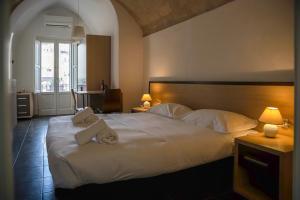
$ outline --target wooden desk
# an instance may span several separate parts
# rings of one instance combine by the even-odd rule
[[[85,106],[90,106],[89,100],[91,95],[104,95],[105,93],[105,91],[101,90],[97,90],[99,91],[75,91],[75,94],[78,95],[83,95],[83,108],[87,107]],[[87,99],[87,103],[85,103],[85,96]]]
[[[75,91],[76,94],[90,94],[88,95],[97,94],[103,94],[106,92],[102,91],[98,90],[100,91]]]

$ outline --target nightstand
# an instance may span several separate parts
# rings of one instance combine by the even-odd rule
[[[289,136],[278,134],[276,138],[266,138],[263,133],[259,133],[240,137],[235,139],[234,173],[234,191],[248,199],[255,199],[260,200],[269,199],[288,200],[292,199],[292,165],[293,143],[293,138]]]
[[[17,93],[17,100],[16,98],[17,104],[17,118],[31,118],[33,115],[33,97],[32,93]]]
[[[146,112],[149,108],[137,107],[135,107],[131,109],[131,112],[134,113],[142,112]]]

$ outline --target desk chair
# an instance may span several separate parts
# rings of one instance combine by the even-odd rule
[[[82,108],[78,108],[77,105],[77,99],[75,95],[74,89],[71,89],[71,91],[74,103],[74,113],[76,113],[82,110],[84,109]]]

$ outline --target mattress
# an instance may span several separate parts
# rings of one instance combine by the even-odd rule
[[[180,120],[176,120],[150,113],[134,113],[130,114],[117,114],[97,115],[105,120],[110,127],[115,130],[119,137],[118,143],[113,145],[105,144],[100,144],[95,141],[80,146],[75,142],[74,134],[82,128],[73,126],[70,116],[55,117],[50,119],[46,138],[49,166],[53,179],[56,188],[75,188],[82,185],[93,183],[100,184],[136,178],[141,178],[150,177],[173,172],[203,164],[227,157],[232,154],[233,144],[233,138],[245,133],[225,134],[219,133],[207,128],[201,128],[187,124]]]

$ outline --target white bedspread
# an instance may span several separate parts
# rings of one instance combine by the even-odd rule
[[[236,134],[223,134],[217,133],[212,130],[189,125],[179,120],[175,120],[149,113],[136,113],[132,114],[121,114],[97,115],[103,118],[111,128],[115,130],[119,137],[119,141],[116,145],[100,144],[93,141],[85,145],[78,146],[73,135],[82,128],[72,126],[71,116],[56,117],[50,119],[47,136],[47,146],[49,165],[54,182],[56,188],[74,188],[84,184],[95,183],[99,184],[104,183],[135,178],[149,177],[172,172],[206,163],[226,157],[232,154],[233,138]]]

